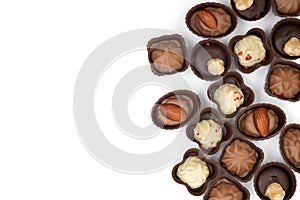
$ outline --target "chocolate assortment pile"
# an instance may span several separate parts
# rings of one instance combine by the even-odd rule
[[[292,198],[296,188],[296,179],[294,173],[300,173],[300,124],[286,124],[287,118],[283,108],[278,105],[266,103],[253,104],[255,98],[255,94],[251,87],[245,84],[242,75],[251,73],[261,67],[269,67],[264,86],[261,87],[268,95],[281,101],[287,101],[292,104],[300,100],[300,65],[292,60],[300,58],[300,21],[297,17],[300,13],[300,0],[228,0],[231,7],[218,3],[212,2],[202,3],[191,8],[186,15],[186,25],[193,34],[207,39],[200,40],[191,50],[187,48],[184,38],[178,34],[161,36],[150,40],[147,46],[149,60],[152,72],[159,76],[169,75],[185,71],[189,66],[196,76],[205,81],[216,81],[211,83],[207,91],[207,97],[216,105],[216,109],[211,107],[201,108],[200,98],[194,92],[186,90],[173,91],[160,98],[153,107],[151,115],[153,123],[160,128],[168,130],[181,128],[186,126],[186,135],[188,139],[196,143],[198,147],[186,151],[181,162],[174,166],[172,173],[173,179],[178,183],[184,185],[192,195],[204,195],[203,199],[208,200],[226,199],[237,200],[253,199],[247,188],[243,186],[240,182],[249,182],[253,177],[255,192],[260,199],[280,200]],[[228,46],[215,39],[221,38],[233,32],[238,22],[237,18],[248,21],[254,21],[264,18],[272,8],[274,14],[280,17],[285,17],[275,24],[269,34],[257,27],[252,27],[243,35],[237,35],[228,40]],[[270,162],[262,165],[265,152],[251,141],[263,141],[272,138],[280,133],[278,147],[285,162]],[[218,160],[207,159],[207,155],[213,155],[219,153]],[[230,71],[231,64],[235,65],[240,72]],[[229,122],[229,118],[235,118],[234,124]]]

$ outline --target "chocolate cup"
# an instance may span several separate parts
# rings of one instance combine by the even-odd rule
[[[222,169],[223,169],[232,177],[242,182],[248,182],[253,176],[259,167],[262,162],[264,158],[264,154],[262,150],[254,144],[251,142],[247,140],[245,140],[240,137],[235,137],[229,142],[223,150],[223,151],[220,157],[219,158],[219,163]],[[257,158],[256,163],[253,168],[246,176],[242,177],[237,176],[228,171],[225,165],[221,160],[225,152],[225,150],[234,140],[239,140],[248,144],[255,150],[257,154]]]
[[[193,121],[199,112],[201,106],[201,102],[198,96],[194,92],[186,90],[175,90],[177,91],[173,91],[166,94],[158,100],[155,104],[152,109],[151,116],[153,123],[160,128],[168,130],[176,129],[180,128],[184,126],[190,122]],[[177,95],[184,95],[191,99],[193,103],[193,107],[191,112],[186,119],[186,120],[176,125],[166,125],[160,122],[159,121],[156,117],[157,116],[157,112],[160,106],[161,106],[161,102],[165,99]]]
[[[192,70],[196,76],[204,80],[208,80],[209,81],[218,79],[225,75],[228,71],[231,65],[231,55],[229,51],[226,46],[218,41],[214,40],[202,40],[193,47],[191,54],[190,65]],[[220,75],[213,75],[209,73],[207,67],[207,62],[212,58],[219,58],[223,60],[225,69],[223,73]]]
[[[281,96],[279,96],[271,92],[269,88],[270,77],[273,72],[276,68],[278,64],[283,65],[287,65],[299,71],[300,73],[300,65],[296,63],[288,61],[282,60],[276,60],[278,61],[273,61],[270,68],[269,69],[266,80],[265,87],[265,92],[270,96],[280,99],[280,100],[284,100],[292,102],[296,102],[300,100],[300,92],[293,98],[285,98]]]
[[[294,174],[287,166],[282,163],[276,162],[271,162],[261,166],[261,167],[256,174],[254,180],[254,187],[257,194],[262,200],[269,200],[269,198],[264,195],[267,186],[275,182],[279,183],[285,191],[285,195],[284,200],[286,200],[290,199],[293,195],[295,191],[296,187],[296,179]]]
[[[220,176],[216,179],[217,180],[213,182],[208,190],[208,191],[203,198],[205,200],[209,200],[210,193],[212,189],[213,188],[218,184],[222,182],[228,182],[233,184],[237,186],[243,194],[243,200],[250,200],[250,194],[247,188],[246,188],[237,181],[235,179],[228,177],[230,176],[222,175],[224,176]]]
[[[221,114],[225,116],[227,118],[231,118],[237,115],[237,114],[241,108],[248,106],[254,101],[254,93],[252,89],[250,87],[246,86],[242,77],[238,72],[229,72],[221,80],[210,85],[207,91],[207,94],[210,100],[219,106],[218,107],[218,108]],[[226,83],[233,84],[237,86],[242,90],[244,97],[244,103],[239,107],[237,109],[234,113],[227,115],[221,112],[219,104],[214,100],[214,94],[217,88]]]
[[[238,132],[244,136],[246,138],[252,140],[265,140],[273,137],[280,133],[286,123],[286,115],[282,109],[274,105],[265,103],[261,103],[259,104],[255,104],[248,107],[240,112],[237,117],[236,120],[235,124],[236,124]],[[272,109],[276,115],[277,115],[278,119],[277,127],[272,131],[265,137],[261,136],[260,137],[256,137],[246,134],[243,130],[243,128],[241,124],[243,119],[245,119],[247,111],[252,110],[259,108],[259,107],[263,107],[267,109]]]
[[[300,58],[300,56],[290,56],[283,51],[284,44],[292,37],[296,37],[300,40],[300,20],[296,18],[286,18],[276,23],[274,27],[272,29],[270,35],[270,44],[276,54],[277,55],[285,59],[290,59],[292,60]]]
[[[189,64],[188,59],[187,61],[188,55],[187,49],[184,38],[181,35],[175,34],[171,35],[166,35],[151,39],[148,43],[147,45],[148,57],[149,62],[151,66],[151,70],[154,74],[159,76],[175,74],[176,73],[185,71],[188,68]],[[181,47],[182,48],[184,61],[181,69],[177,70],[173,72],[165,73],[157,71],[154,66],[151,53],[156,49],[152,49],[151,46],[156,43],[158,43],[164,41],[171,41],[169,40],[174,40],[178,41]]]
[[[274,14],[280,17],[295,17],[300,16],[300,10],[297,11],[299,12],[293,13],[285,14],[279,11],[278,11],[275,0],[272,0],[273,6],[272,5],[272,10]]]
[[[223,4],[211,2],[206,2],[208,3],[202,3],[197,5],[190,9],[186,15],[185,21],[188,28],[192,33],[198,36],[208,38],[220,38],[225,36],[231,33],[236,28],[237,24],[237,20],[236,16],[233,12],[231,8],[228,7]],[[205,35],[194,29],[193,28],[190,23],[193,14],[203,9],[207,8],[208,7],[221,8],[227,12],[230,15],[231,19],[231,26],[224,34],[216,35],[218,36],[213,36]]]
[[[232,136],[233,131],[231,126],[230,123],[226,122],[223,117],[218,111],[211,107],[209,107],[202,110],[199,116],[199,120],[196,122],[188,125],[186,129],[186,134],[188,138],[192,141],[197,143],[198,144],[201,151],[205,154],[211,155],[215,154],[219,150],[222,143],[230,139]],[[221,126],[222,130],[222,140],[218,142],[216,147],[209,149],[207,149],[203,148],[201,143],[194,139],[194,129],[196,126],[198,122],[202,121],[203,120],[212,120]]]
[[[204,157],[199,150],[200,149],[193,148],[186,151],[183,157],[183,160],[179,163],[174,166],[172,172],[172,176],[175,182],[176,182],[185,186],[187,189],[192,195],[199,196],[205,193],[208,186],[211,181],[215,179],[219,171],[217,164],[216,165],[215,161],[209,160]],[[177,171],[180,165],[183,164],[186,159],[191,156],[196,156],[207,164],[209,171],[209,175],[206,180],[206,181],[201,187],[194,189],[191,188],[185,183],[177,176]]]
[[[260,19],[267,15],[267,14],[270,10],[272,2],[270,1],[272,0],[254,0],[253,5],[249,8],[247,10],[241,11],[237,10],[236,6],[235,5],[234,0],[231,0],[231,6],[234,11],[238,16],[244,20],[249,21],[255,21]]]
[[[266,35],[264,31],[258,28],[254,28],[250,30],[244,35],[238,35],[232,38],[229,43],[229,48],[231,52],[235,59],[237,68],[242,72],[248,74],[253,72],[259,68],[259,67],[266,66],[270,64],[274,57],[273,51],[272,50],[267,43]],[[254,65],[252,67],[248,67],[242,66],[239,62],[238,56],[234,53],[234,48],[237,42],[246,37],[250,35],[254,35],[258,37],[262,40],[264,48],[265,48],[266,52],[265,60],[264,58],[261,62]]]
[[[281,134],[279,142],[280,144],[280,148],[281,154],[286,163],[295,171],[298,173],[300,173],[300,168],[298,168],[292,163],[290,161],[286,156],[284,151],[283,148],[283,138],[287,132],[288,130],[293,129],[299,129],[300,131],[300,124],[298,124],[292,123],[294,124],[290,124],[285,127]]]

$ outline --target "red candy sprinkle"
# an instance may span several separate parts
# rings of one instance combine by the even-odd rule
[[[261,16],[259,14],[258,14],[253,17],[257,19]]]
[[[211,145],[215,144],[213,143],[215,142],[211,142]]]
[[[285,98],[283,94],[280,95],[281,98]]]
[[[212,125],[213,124],[209,123],[209,126],[212,127]]]
[[[210,43],[208,42],[205,44],[208,48],[210,45]]]
[[[241,50],[239,53],[238,51],[238,56],[242,56],[243,52]]]
[[[218,131],[216,128],[215,130],[216,134]]]
[[[266,62],[266,58],[265,57],[262,61],[264,64]]]
[[[244,96],[240,96],[240,99],[244,98],[242,97]]]
[[[248,67],[244,66],[242,66],[244,70],[248,70]]]
[[[235,94],[239,93],[235,91],[234,94]]]
[[[251,60],[252,58],[252,57],[249,53],[246,57],[246,60]]]
[[[298,8],[298,12],[300,12],[300,8]]]
[[[197,156],[197,154],[193,153],[192,152],[191,156]]]
[[[201,134],[197,133],[198,136]]]

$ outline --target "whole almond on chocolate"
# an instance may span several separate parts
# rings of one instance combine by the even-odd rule
[[[254,113],[254,119],[256,127],[260,134],[264,137],[266,137],[268,135],[269,131],[269,119],[267,109],[263,107],[259,107],[261,108],[256,109]]]
[[[163,104],[160,108],[162,114],[168,118],[169,119],[174,121],[181,122],[185,121],[187,117],[187,113],[179,106],[174,104]]]
[[[204,25],[211,29],[216,29],[217,27],[217,21],[214,15],[209,11],[205,10],[202,10],[197,13],[199,18]]]

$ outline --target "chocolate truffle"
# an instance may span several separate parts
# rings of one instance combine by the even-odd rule
[[[236,18],[229,8],[222,4],[214,3],[204,3],[198,5],[194,7],[187,13],[186,18],[186,23],[189,29],[195,34],[199,36],[210,37],[221,37],[226,35],[233,31],[235,27],[237,22]]]
[[[238,114],[236,121],[237,128],[238,132],[249,139],[256,140],[264,140],[273,137],[278,134],[285,125],[286,121],[286,115],[282,109],[272,104],[261,103],[259,104],[255,104],[250,106]]]
[[[289,160],[292,165],[296,168],[299,168],[300,170],[300,129],[289,129],[285,134],[282,139],[282,149],[287,160]]]
[[[195,115],[198,111],[200,106],[200,100],[196,94],[190,91],[184,90],[174,91],[169,93],[165,95],[156,102],[152,110],[151,117],[152,115],[152,120],[158,127],[166,129],[173,129],[178,128],[187,124]]]
[[[258,20],[264,17],[269,11],[271,7],[271,0],[231,0],[231,5],[234,11],[236,12],[239,17],[245,20],[249,21],[253,21]]]
[[[281,97],[290,99],[293,98],[299,93],[300,89],[300,75],[299,71],[293,68],[286,65],[277,65],[277,66],[272,72],[269,78],[269,90],[276,95]]]
[[[280,14],[287,15],[298,15],[299,13],[300,4],[300,0],[274,0],[277,12]]]
[[[193,189],[201,187],[206,181],[206,180],[209,175],[209,170],[207,164],[197,157],[191,156],[184,161],[184,163],[179,166],[177,172],[177,176],[185,183],[191,188]]]
[[[254,137],[261,137],[261,136],[265,137],[270,133],[277,128],[278,122],[278,117],[275,112],[271,109],[267,109],[263,107],[258,107],[260,108],[250,110],[246,112],[244,120],[241,121],[241,126],[246,134],[247,134]],[[264,128],[261,127],[264,126]]]
[[[230,52],[226,46],[222,43],[215,40],[202,40],[194,46],[191,55],[191,68],[195,75],[202,79],[207,80],[215,80],[221,77],[226,74],[230,67],[231,63],[231,56]]]
[[[188,63],[185,58],[187,53],[184,39],[179,35],[166,35],[161,37],[150,40],[147,46],[148,52],[148,59],[151,64],[151,68],[154,74],[159,75],[173,74],[177,72],[181,72],[187,69]]]
[[[285,165],[281,163],[277,162],[272,162],[274,163],[268,163],[261,167],[259,171],[256,175],[254,180],[254,184],[255,190],[258,195],[261,199],[267,199],[278,200],[274,197],[276,197],[279,199],[290,199],[293,195],[295,191],[296,184],[296,180],[294,175],[292,171]]]
[[[236,65],[238,69],[244,73],[250,73],[262,66],[266,66],[272,62],[274,56],[272,50],[267,43],[266,36],[265,32],[261,29],[257,28],[250,29],[245,35],[239,35],[235,36],[231,39],[229,43],[229,47],[236,61]]]
[[[214,94],[214,99],[218,104],[220,108],[221,112],[227,115],[234,113],[237,109],[239,107],[243,104],[244,100],[244,96],[240,88],[233,84],[224,83],[226,84],[219,86],[216,90]]]
[[[250,199],[250,195],[249,191],[238,182],[233,179],[228,177],[229,176],[220,176],[217,181],[213,183],[209,190],[206,194],[203,199],[206,200],[248,200]]]
[[[272,47],[277,55],[286,59],[296,59],[300,58],[299,51],[300,29],[300,20],[296,18],[286,18],[276,23],[274,27],[272,28],[270,36],[270,43]]]
[[[243,107],[249,106],[253,102],[254,98],[254,94],[251,88],[245,85],[242,77],[239,73],[235,72],[228,72],[221,80],[210,85],[207,91],[207,94],[210,100],[217,104],[220,112],[228,118],[231,118],[237,115],[238,111]]]
[[[245,177],[254,167],[257,161],[257,154],[254,148],[252,148],[249,144],[238,139],[236,139],[228,145],[224,151],[223,155],[221,158],[221,162],[230,173],[235,175],[239,177]]]
[[[226,141],[230,139],[232,135],[232,128],[229,122],[225,121],[223,116],[216,110],[213,108],[209,107],[202,110],[198,120],[188,125],[186,129],[186,134],[189,139],[194,142],[198,144],[201,151],[206,154],[211,155],[215,154],[219,150],[221,143]]]
[[[185,185],[188,191],[193,195],[197,196],[201,195],[205,192],[208,185],[216,176],[218,173],[218,169],[215,162],[207,159],[200,154],[199,149],[192,148],[186,151],[181,162],[177,164],[173,167],[172,174],[173,179],[178,183]]]

